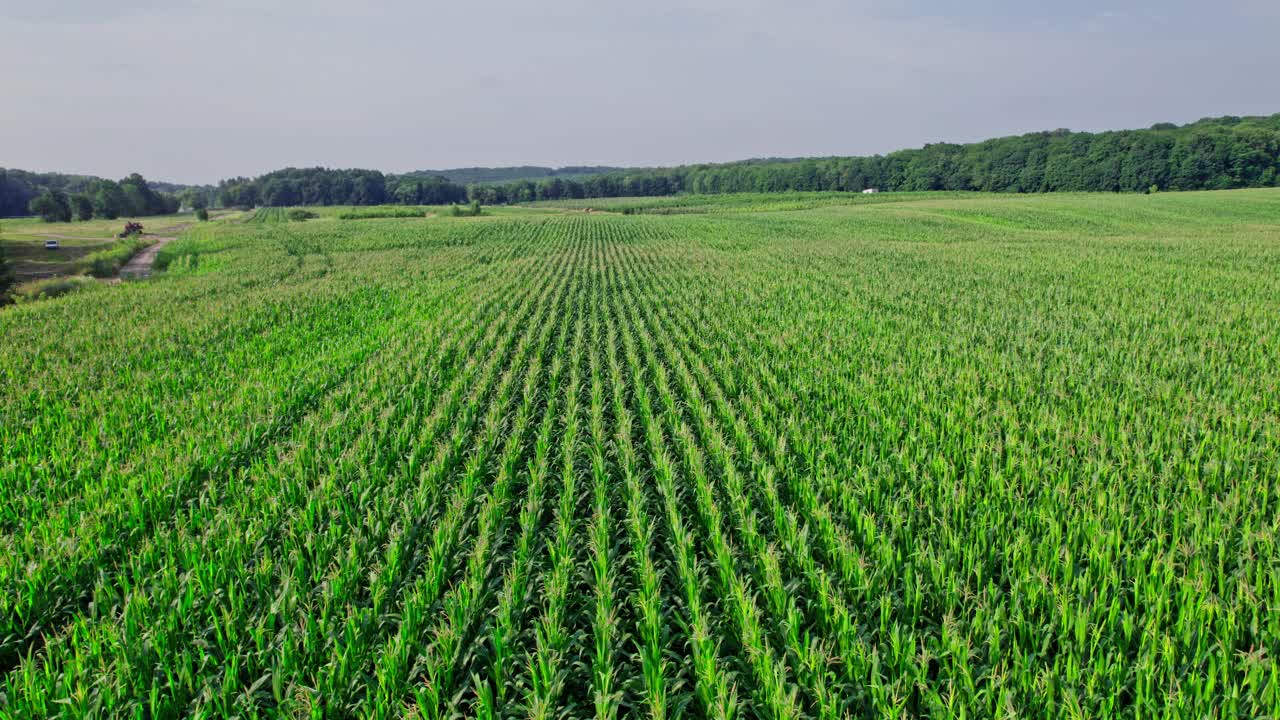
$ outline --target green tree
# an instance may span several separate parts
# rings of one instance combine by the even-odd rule
[[[392,194],[398,204],[407,205],[414,205],[419,204],[422,192],[422,188],[420,183],[406,181],[399,184],[395,189]]]
[[[1120,182],[1122,190],[1136,192],[1145,191],[1153,186],[1166,187],[1169,183],[1169,160],[1173,145],[1173,140],[1165,134],[1156,132],[1136,133],[1128,153],[1124,159]]]
[[[92,198],[95,217],[114,220],[127,212],[126,204],[127,200],[119,184],[109,180],[99,180],[92,185],[89,192]]]
[[[208,208],[208,198],[203,190],[195,188],[188,188],[178,195],[181,206],[187,207],[197,211]]]
[[[72,210],[70,201],[66,193],[60,190],[48,190],[30,202],[30,211],[39,216],[46,222],[70,222],[72,218]]]
[[[70,201],[76,220],[83,221],[93,220],[94,212],[93,202],[87,194],[78,193],[71,196]]]
[[[1234,186],[1228,173],[1229,153],[1227,133],[1217,128],[1205,127],[1180,138],[1171,153],[1171,186],[1179,190],[1224,189]]]
[[[134,173],[119,183],[125,198],[125,210],[124,214],[132,216],[142,216],[149,215],[155,203],[155,196],[149,185],[141,175]]]

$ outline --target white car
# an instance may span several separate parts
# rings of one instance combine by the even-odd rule
[[[59,241],[51,239],[45,241],[44,245],[45,249],[50,250],[55,250],[59,249]]]

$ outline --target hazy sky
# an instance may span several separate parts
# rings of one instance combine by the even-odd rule
[[[679,3],[662,0],[464,0],[445,3],[398,0],[0,0],[0,166],[121,176],[135,170],[157,179],[201,183],[291,166],[367,167],[390,171],[477,165],[663,165],[769,156],[874,154],[936,141],[963,141],[1057,127],[1088,130],[1143,127],[1159,121],[1188,122],[1210,115],[1280,113],[1280,0],[1124,1],[944,0],[701,0]]]

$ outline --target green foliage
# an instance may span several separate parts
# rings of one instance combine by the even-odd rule
[[[219,198],[224,205],[246,207],[261,206],[278,207],[303,205],[310,206],[331,206],[338,205],[373,206],[394,203],[405,205],[440,205],[468,200],[466,187],[438,176],[419,174],[400,176],[385,176],[378,171],[363,170],[291,169],[266,174],[255,179],[241,178],[224,181],[219,185]]]
[[[67,222],[73,217],[80,219],[100,218],[109,219],[125,216],[142,216],[172,214],[179,208],[177,198],[169,194],[155,191],[148,182],[139,175],[134,174],[119,182],[84,176],[70,176],[53,173],[37,174],[16,170],[0,170],[0,217],[23,215],[29,212],[41,216],[45,214],[34,209],[33,203],[39,201],[42,208],[48,209],[47,201],[40,199],[60,194],[70,196],[86,196],[92,208],[82,208],[78,197],[74,209],[70,205],[72,198],[68,197],[68,207],[72,210],[71,217],[56,222]],[[55,211],[55,216],[61,218],[61,211]]]
[[[122,197],[123,204],[115,208],[117,216],[131,216],[135,217],[174,214],[178,211],[180,203],[175,196],[156,192],[141,175],[135,173],[120,181],[118,194],[108,193],[119,202]],[[105,185],[107,181],[100,182]]]
[[[30,202],[30,210],[44,221],[49,223],[62,222],[70,222],[73,218],[72,206],[68,195],[60,190],[49,190]]]
[[[400,178],[439,177],[464,186],[475,184],[500,184],[523,180],[538,180],[555,177],[563,179],[579,179],[595,175],[622,171],[624,168],[600,166],[574,166],[559,168],[532,166],[518,166],[514,167],[488,168],[479,167],[462,168],[434,171],[430,170],[408,173]]]
[[[119,184],[111,181],[104,180],[94,183],[89,191],[93,199],[94,210],[95,216],[110,220],[116,219],[124,215],[129,215],[131,209],[128,204],[128,200]]]
[[[257,209],[246,221],[247,224],[257,225],[282,223],[288,220],[287,214],[285,208],[271,207]]]
[[[201,222],[205,222],[209,221],[210,217],[209,212],[207,208],[202,207],[197,209],[195,213],[197,218]]]
[[[856,192],[868,188],[899,192],[944,190],[1025,193],[1086,191],[1144,192],[1153,185],[1174,190],[1192,190],[1274,186],[1280,183],[1280,114],[1268,117],[1208,119],[1182,127],[1162,125],[1149,129],[1091,134],[1063,130],[996,139],[968,145],[941,143],[882,156],[783,160],[755,160],[733,163],[646,170],[634,169],[578,179],[521,180],[501,185],[472,186],[471,196],[491,204],[611,197],[647,197],[680,194],[710,194],[751,192],[826,191]]]
[[[32,281],[20,284],[13,287],[10,294],[12,301],[17,304],[22,304],[61,297],[84,289],[93,285],[97,281],[83,276],[71,276]]]
[[[30,202],[49,190],[58,190],[69,193],[81,192],[94,178],[83,176],[54,173],[33,173],[21,170],[0,168],[0,217],[19,216],[29,214]]]
[[[465,169],[452,175],[422,172],[390,177],[368,170],[286,169],[254,179],[238,178],[220,184],[220,198],[228,206],[375,205],[392,202],[407,205],[438,205],[477,201],[486,204],[508,204],[600,198],[790,192],[857,192],[870,187],[891,192],[962,191],[1029,193],[1054,192],[1145,192],[1152,186],[1176,190],[1264,187],[1280,184],[1280,115],[1268,117],[1208,119],[1182,127],[1159,125],[1150,129],[1101,133],[1043,132],[965,145],[941,143],[882,156],[808,159],[775,159],[657,169],[567,168],[558,171],[545,168]]]
[[[450,204],[450,216],[455,217],[476,217],[483,214],[482,206],[478,200],[473,200],[465,206],[454,204]]]
[[[400,199],[386,177],[381,172],[369,170],[331,170],[323,168],[298,169],[290,168],[264,175],[255,179],[239,178],[224,181],[219,185],[218,196],[224,206],[251,207],[257,206],[282,207],[305,205],[310,206],[354,205],[380,205]]]
[[[192,209],[198,211],[207,209],[211,203],[210,198],[211,194],[208,189],[202,188],[185,188],[178,196],[181,205]]]
[[[92,200],[87,194],[73,194],[70,199],[72,209],[76,220],[81,221],[88,221],[94,219],[94,209]]]
[[[387,179],[390,194],[397,203],[404,205],[440,205],[467,201],[467,191],[465,187],[441,177],[416,175]]]
[[[1277,717],[1280,583],[1280,299],[1275,278],[1280,190],[1234,192],[1009,196],[947,195],[836,200],[832,194],[717,197],[685,214],[510,210],[482,221],[286,222],[283,208],[262,222],[207,224],[166,247],[164,278],[0,312],[0,527],[0,715],[23,717],[961,718]]]
[[[643,214],[662,215],[729,213],[750,213],[768,211],[801,211],[833,206],[888,204],[933,200],[973,198],[975,193],[947,192],[884,193],[871,195],[853,194],[841,192],[781,192],[777,193],[743,193],[708,195],[684,195],[647,198],[600,198],[573,200],[541,201],[532,205],[539,208],[558,208],[598,212],[610,212],[631,215]]]
[[[386,206],[384,207],[373,207],[343,212],[338,215],[339,219],[346,220],[375,219],[416,218],[424,217],[426,213],[420,208]]]
[[[320,217],[317,213],[303,208],[292,208],[288,209],[276,207],[266,207],[258,209],[246,222],[252,224],[275,224],[289,222],[302,222]],[[374,213],[385,210],[382,208],[372,208],[365,212]],[[410,216],[422,216],[420,210]],[[402,211],[402,208],[391,208],[386,210]],[[380,216],[373,213],[371,217]]]
[[[130,234],[112,244],[109,248],[92,253],[84,257],[81,262],[87,273],[98,278],[108,278],[116,276],[124,265],[137,254],[147,247],[153,244],[154,240],[144,237],[139,234]]]

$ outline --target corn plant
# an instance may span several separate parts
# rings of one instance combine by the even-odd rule
[[[164,270],[147,283],[105,287],[0,311],[0,719],[238,717],[481,718],[1280,717],[1280,284],[1275,275],[1280,197],[1273,189],[1225,193],[1020,196],[912,194],[867,201],[822,197],[619,201],[580,213],[585,200],[492,212],[468,222],[389,218],[343,222],[333,210],[302,224],[265,210],[250,222],[210,224],[166,246]]]

